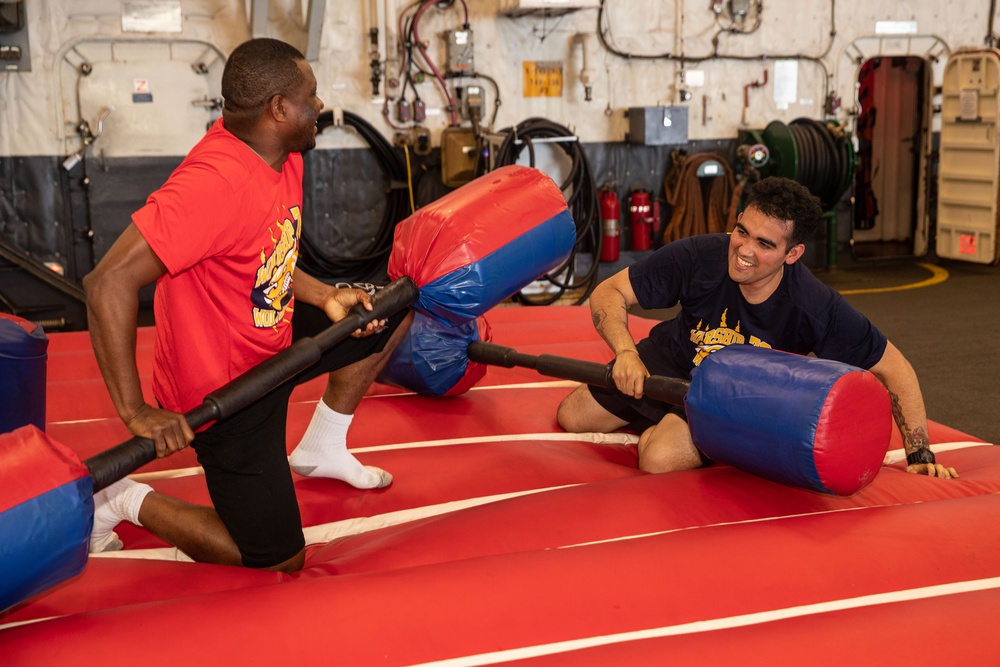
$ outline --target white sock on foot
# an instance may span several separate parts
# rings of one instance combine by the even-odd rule
[[[153,490],[150,486],[125,478],[114,483],[94,495],[95,508],[94,523],[90,540],[90,553],[118,550],[124,546],[113,529],[122,521],[127,521],[140,526],[139,511],[147,494]]]
[[[392,477],[388,472],[373,466],[363,466],[348,450],[346,444],[347,431],[353,419],[353,415],[346,415],[336,412],[320,400],[305,434],[289,458],[290,467],[296,473],[304,476],[319,477],[338,479],[360,489],[383,488],[391,483]]]

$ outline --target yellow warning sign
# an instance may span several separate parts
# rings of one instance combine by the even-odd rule
[[[557,61],[523,61],[524,97],[561,97],[563,78],[562,63]]]

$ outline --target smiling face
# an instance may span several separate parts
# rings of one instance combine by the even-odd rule
[[[739,285],[745,297],[752,303],[759,303],[767,299],[779,285],[785,264],[792,264],[800,258],[804,250],[804,244],[791,245],[792,222],[772,218],[750,207],[741,214],[730,239],[728,271],[731,279]]]
[[[288,121],[286,141],[289,152],[302,152],[315,148],[318,128],[316,123],[323,106],[323,102],[317,95],[317,81],[311,68],[306,60],[299,60],[297,64],[303,76],[303,80],[283,98],[285,114]]]

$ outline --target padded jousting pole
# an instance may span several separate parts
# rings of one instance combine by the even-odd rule
[[[322,353],[351,336],[354,331],[365,328],[370,322],[388,318],[412,304],[420,296],[415,284],[409,277],[401,277],[373,295],[371,312],[358,303],[351,309],[347,316],[313,337],[300,339],[287,348],[259,364],[205,397],[204,402],[183,415],[192,429],[233,415],[319,361]],[[152,440],[137,436],[85,460],[93,481],[93,493],[99,491],[155,459],[155,448]]]
[[[617,391],[613,377],[611,365],[585,361],[548,354],[532,355],[521,353],[512,348],[491,343],[478,341],[468,344],[467,351],[470,359],[480,363],[510,368],[519,367],[531,368],[543,375],[605,388]],[[683,380],[658,376],[646,377],[644,393],[653,399],[675,405],[682,405],[691,383]]]
[[[773,481],[828,494],[851,495],[867,485],[876,476],[889,445],[892,425],[890,400],[887,390],[871,372],[839,362],[797,355],[749,345],[730,345],[709,354],[693,372],[691,382],[656,376],[646,378],[644,393],[653,399],[676,405],[684,405],[693,441],[709,457]],[[529,367],[544,375],[617,390],[610,365],[550,355],[531,356],[493,343],[472,342],[467,349],[470,360],[492,365]]]

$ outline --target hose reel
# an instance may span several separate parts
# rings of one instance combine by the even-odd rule
[[[855,154],[851,141],[839,128],[810,118],[799,118],[788,124],[775,120],[768,124],[765,129],[748,131],[741,138],[740,152],[749,166],[758,171],[761,177],[780,176],[794,180],[805,186],[819,199],[824,210],[832,209],[848,189],[852,181],[855,167]]]

